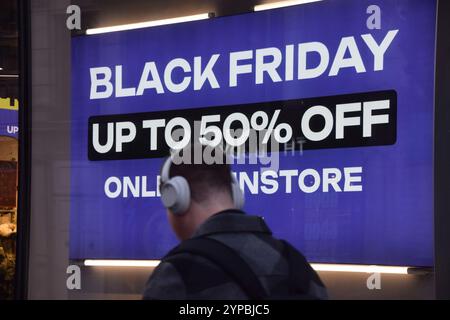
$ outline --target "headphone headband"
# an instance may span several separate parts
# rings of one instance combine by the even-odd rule
[[[173,158],[170,155],[164,162],[161,172],[161,199],[165,207],[177,215],[182,215],[188,210],[191,199],[190,198],[190,189],[187,180],[181,176],[177,176],[170,178],[170,170]],[[242,191],[239,186],[237,179],[232,172],[230,172],[231,178],[231,185],[232,197],[235,208],[240,209],[244,206],[244,196]]]
[[[161,173],[161,181],[162,183],[166,183],[170,178],[170,169],[172,162],[172,158],[170,155],[165,161],[162,168]]]

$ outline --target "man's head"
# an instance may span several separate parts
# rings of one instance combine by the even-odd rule
[[[184,164],[186,163],[174,164],[171,159],[166,161],[161,174],[161,186],[163,202],[166,204],[173,201],[174,195],[173,190],[167,190],[173,187],[168,187],[166,179],[170,179],[172,181],[178,177],[182,177],[181,181],[175,181],[176,184],[180,183],[182,190],[187,189],[187,193],[177,194],[178,197],[187,197],[188,201],[183,203],[174,210],[168,209],[169,222],[177,236],[182,240],[186,239],[192,236],[195,231],[207,218],[216,213],[223,210],[235,208],[235,203],[233,199],[233,179],[231,175],[230,166],[227,164]],[[187,183],[187,188],[182,185]]]

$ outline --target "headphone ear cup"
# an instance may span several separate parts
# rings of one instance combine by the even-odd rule
[[[190,203],[190,190],[188,182],[185,178],[180,176],[177,176],[172,178],[163,185],[161,189],[161,199],[165,207],[170,210],[173,214],[178,215],[182,215],[188,210]]]
[[[233,200],[235,208],[238,209],[242,209],[244,206],[245,202],[245,198],[243,192],[236,181],[234,179],[231,185]]]

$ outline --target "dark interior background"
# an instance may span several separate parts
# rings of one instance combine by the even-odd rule
[[[0,5],[0,68],[4,68],[0,72],[0,97],[7,98],[5,97],[18,98],[18,27],[17,22],[18,18],[17,11],[17,0],[1,0]]]

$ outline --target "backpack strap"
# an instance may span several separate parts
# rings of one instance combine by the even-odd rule
[[[250,267],[236,251],[219,241],[211,238],[202,237],[186,240],[169,252],[166,258],[172,260],[176,254],[185,253],[202,256],[212,262],[220,268],[238,284],[251,300],[261,300],[267,298],[268,295],[257,276]]]
[[[283,246],[283,253],[289,265],[289,290],[290,296],[292,296],[306,300],[314,300],[324,298],[326,297],[326,288],[317,274],[307,261],[304,256],[297,251],[291,244],[284,240],[280,240]],[[315,283],[319,288],[323,288],[324,293],[324,297],[318,297],[310,291],[311,282]]]

